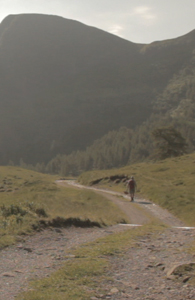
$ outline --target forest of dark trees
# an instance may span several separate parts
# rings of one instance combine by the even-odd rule
[[[71,175],[76,176],[85,171],[96,169],[104,169],[117,168],[137,162],[142,162],[146,160],[155,160],[173,156],[181,155],[185,153],[191,153],[195,151],[195,81],[192,67],[191,71],[185,70],[169,82],[168,86],[158,98],[154,106],[154,112],[147,121],[133,130],[126,127],[122,127],[118,130],[112,131],[97,140],[83,151],[77,151],[73,152],[69,155],[58,155],[51,160],[48,164],[40,163],[33,167],[22,162],[22,167],[31,167],[38,171],[54,174],[60,174],[63,176]],[[175,142],[174,138],[179,135],[179,140],[176,140],[176,144],[175,148],[179,151],[172,151],[163,157],[161,150],[162,145],[168,153],[170,145],[166,144],[164,139],[154,135],[155,131],[167,134],[170,138],[171,142]]]

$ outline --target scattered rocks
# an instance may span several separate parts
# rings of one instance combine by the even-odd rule
[[[186,283],[188,281],[190,281],[188,280],[192,277],[188,276],[183,279],[183,283]]]
[[[16,270],[13,272],[20,273],[24,273],[24,271],[20,270]]]
[[[120,232],[125,230],[119,226],[114,226],[109,228],[109,231],[95,227],[93,228],[77,228],[73,227],[60,229],[60,234],[54,230],[49,229],[38,233],[34,236],[25,237],[25,240],[18,237],[19,244],[2,250],[0,252],[0,271],[1,269],[0,278],[1,276],[0,285],[0,299],[7,300],[14,300],[17,294],[27,289],[28,285],[30,279],[43,277],[47,276],[62,266],[62,263],[68,259],[74,259],[75,255],[69,254],[70,249],[77,247],[82,244],[110,234],[114,232]]]
[[[181,278],[184,284],[185,283],[192,277],[195,277],[195,262],[190,262],[188,263],[178,264],[174,265],[171,269],[168,270],[167,274],[167,278],[170,279],[176,279]]]
[[[146,300],[173,300],[195,299],[195,290],[194,286],[190,284],[192,277],[192,273],[195,276],[194,262],[190,262],[193,256],[185,252],[185,248],[180,251],[174,251],[179,248],[177,246],[183,247],[188,244],[194,239],[189,230],[187,236],[185,231],[178,231],[178,229],[172,229],[170,228],[165,230],[162,237],[152,237],[152,234],[146,238],[143,247],[132,248],[127,251],[125,257],[114,257],[110,258],[112,267],[109,273],[112,279],[108,284],[116,287],[120,291],[117,295],[113,294],[109,295],[111,300],[123,300],[127,299]],[[150,255],[153,248],[158,249],[158,256],[153,256]],[[132,295],[129,299],[126,295]],[[188,261],[190,263],[180,263]],[[189,273],[185,273],[187,269]]]
[[[6,273],[2,273],[2,276],[7,277],[13,277],[17,276],[13,273],[9,272],[4,272]]]
[[[119,292],[119,290],[115,287],[110,290],[110,294],[115,294]]]
[[[157,267],[164,266],[164,264],[162,263],[158,263],[154,266]]]
[[[33,252],[33,249],[29,247],[26,247],[22,245],[18,245],[17,248],[21,250],[24,250],[30,253]]]

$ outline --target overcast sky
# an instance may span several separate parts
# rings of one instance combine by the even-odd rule
[[[79,21],[87,25],[90,25],[114,34],[136,43],[149,43],[158,40],[165,40],[183,35],[195,29],[195,0],[111,0],[0,0],[0,23],[8,14],[33,13],[39,13],[57,15],[62,17]]]

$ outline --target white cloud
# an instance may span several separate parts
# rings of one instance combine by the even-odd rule
[[[152,25],[157,18],[157,15],[153,12],[152,8],[151,8],[147,6],[139,6],[134,8],[132,13],[129,15],[134,16],[135,16],[139,17],[142,21],[146,21],[145,24],[148,25]]]
[[[134,14],[138,14],[143,15],[147,13],[147,12],[151,10],[149,7],[145,6],[139,6],[141,7],[136,7],[134,10]]]
[[[116,25],[112,25],[108,30],[110,33],[120,36],[122,36],[122,31],[123,33],[124,29],[121,25],[114,24]]]

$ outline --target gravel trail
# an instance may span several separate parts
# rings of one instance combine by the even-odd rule
[[[60,229],[56,228],[45,230],[33,236],[27,237],[18,244],[0,251],[0,300],[13,300],[18,293],[27,289],[30,280],[47,276],[52,272],[60,268],[62,264],[70,255],[69,251],[77,247],[82,244],[110,234],[114,232],[120,232],[127,229],[135,230],[134,225],[143,225],[149,221],[150,215],[158,218],[171,227],[156,237],[152,234],[142,237],[134,248],[129,249],[124,257],[111,257],[111,264],[110,275],[113,281],[101,283],[106,290],[105,294],[95,294],[92,300],[101,299],[122,300],[126,299],[139,300],[163,300],[168,299],[173,300],[195,299],[195,292],[194,288],[190,283],[191,277],[182,277],[178,280],[173,280],[173,278],[167,278],[167,273],[171,266],[177,263],[186,263],[195,261],[194,256],[187,253],[186,248],[194,239],[195,233],[195,228],[185,229],[179,228],[186,225],[173,216],[167,211],[152,203],[143,199],[136,199],[135,203],[131,203],[122,198],[120,194],[96,189],[97,193],[102,193],[112,201],[113,201],[128,215],[130,225],[119,225],[110,227],[105,229],[95,228],[77,228],[73,227]],[[58,184],[64,184],[62,181]]]

